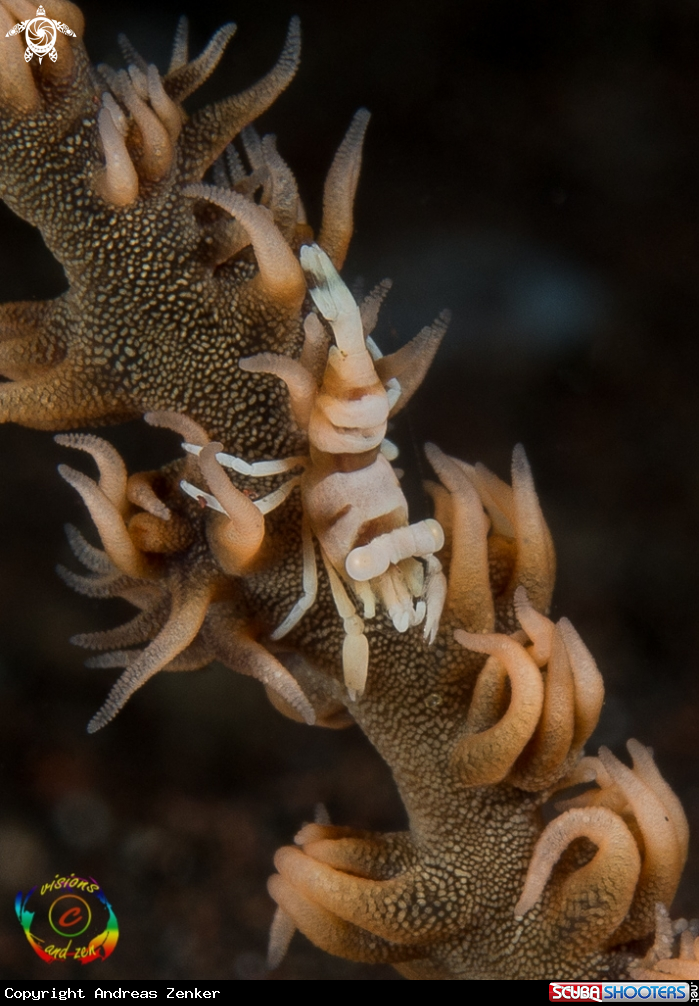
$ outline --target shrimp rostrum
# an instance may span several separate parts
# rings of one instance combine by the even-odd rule
[[[384,358],[370,337],[379,307],[390,285],[383,282],[359,307],[325,252],[317,245],[303,246],[300,257],[316,310],[305,317],[305,342],[299,360],[272,353],[262,353],[239,361],[243,371],[275,375],[287,384],[295,420],[308,437],[308,456],[252,464],[222,453],[215,454],[218,464],[249,475],[267,476],[300,467],[304,470],[271,496],[265,510],[281,502],[299,484],[303,507],[303,594],[271,637],[276,640],[290,632],[314,602],[317,591],[315,536],[345,632],[342,656],[344,679],[351,700],[356,700],[364,691],[369,663],[369,649],[363,620],[374,617],[378,603],[384,607],[399,633],[424,622],[424,636],[429,643],[435,639],[446,594],[446,581],[436,554],[444,544],[443,528],[433,518],[410,524],[407,503],[391,463],[398,451],[386,437],[388,419],[403,406],[422,380],[447,327],[446,312],[399,351]],[[184,490],[207,500],[207,495],[186,483]],[[194,454],[202,448],[185,445]]]

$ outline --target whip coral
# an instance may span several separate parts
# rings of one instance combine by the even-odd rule
[[[0,175],[5,203],[36,226],[65,271],[68,289],[54,300],[11,302],[2,308],[0,418],[58,434],[60,473],[90,511],[99,547],[71,527],[68,544],[84,569],[63,568],[64,581],[88,597],[126,600],[137,612],[120,626],[77,636],[75,643],[98,652],[89,667],[124,669],[87,728],[98,732],[160,671],[194,671],[216,660],[261,682],[274,706],[292,720],[334,728],[356,722],[390,767],[407,812],[407,829],[382,834],[319,818],[277,853],[269,888],[276,904],[269,958],[279,964],[297,927],[324,950],[356,961],[395,964],[408,979],[591,978],[651,975],[697,976],[694,923],[670,923],[668,913],[687,857],[688,825],[680,803],[643,743],[628,741],[629,767],[605,747],[584,752],[602,711],[605,687],[591,651],[568,619],[551,608],[557,560],[525,450],[515,446],[507,480],[429,444],[422,464],[432,508],[416,517],[398,475],[387,425],[422,383],[447,326],[445,313],[397,349],[373,334],[389,284],[360,296],[341,275],[354,227],[353,208],[368,114],[356,112],[326,174],[322,210],[307,212],[296,181],[273,136],[252,125],[288,87],[299,65],[300,28],[293,18],[276,64],[262,78],[214,104],[196,106],[196,94],[221,59],[234,31],[225,25],[193,59],[180,23],[167,72],[159,70],[123,39],[126,69],[90,65],[82,44],[83,16],[68,0],[56,0],[54,16],[70,25],[77,38],[58,38],[56,62],[29,66],[15,37],[0,68]],[[140,437],[169,430],[170,460],[159,468],[134,472],[106,436],[72,431],[141,418]],[[28,0],[1,0],[4,34],[32,8]]]

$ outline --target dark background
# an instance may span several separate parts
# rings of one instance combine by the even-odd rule
[[[506,478],[513,444],[525,443],[558,550],[560,572],[553,613],[570,617],[597,658],[607,684],[607,701],[596,740],[620,754],[629,735],[653,746],[661,770],[685,802],[695,834],[699,823],[697,684],[699,493],[697,222],[699,174],[699,6],[689,0],[589,0],[354,3],[333,10],[324,2],[177,3],[84,3],[92,59],[121,65],[115,36],[121,30],[163,70],[179,10],[190,14],[195,53],[222,22],[235,18],[240,28],[221,67],[193,105],[243,89],[273,65],[291,14],[301,14],[305,51],[297,80],[258,125],[278,136],[280,150],[296,173],[312,222],[318,222],[323,177],[354,110],[364,104],[373,112],[358,199],[356,234],[344,276],[370,285],[387,275],[396,281],[376,337],[386,350],[408,339],[446,305],[455,313],[447,339],[426,383],[394,430],[414,489],[428,472],[419,452],[427,438],[469,461],[481,460]],[[0,969],[5,978],[229,978],[245,980],[392,980],[395,973],[331,959],[297,936],[283,968],[267,976],[262,962],[272,906],[263,888],[273,853],[324,800],[336,822],[387,830],[404,824],[388,771],[356,730],[331,733],[290,724],[271,710],[257,685],[220,667],[196,674],[158,675],[106,730],[88,739],[84,726],[104,698],[116,672],[85,670],[68,636],[123,621],[127,608],[80,598],[53,573],[56,560],[70,562],[61,527],[68,519],[88,528],[82,507],[54,469],[69,457],[45,433],[0,429],[2,560],[0,583]],[[45,966],[30,950],[12,913],[14,894],[65,871],[93,875],[102,884],[120,920],[121,944],[106,964]],[[4,210],[0,216],[0,295],[3,300],[55,295],[63,289],[63,275],[33,231]],[[108,434],[136,468],[160,464],[173,456],[176,440],[136,422]],[[697,849],[694,843],[674,914],[698,913]]]

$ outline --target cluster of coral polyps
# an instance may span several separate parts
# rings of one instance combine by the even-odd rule
[[[358,112],[327,176],[317,245],[292,173],[269,136],[260,137],[250,125],[289,84],[299,60],[299,26],[293,20],[278,66],[248,90],[188,116],[181,103],[212,73],[235,29],[226,24],[197,58],[189,59],[186,22],[180,21],[169,70],[162,74],[122,39],[127,69],[92,68],[82,45],[83,16],[68,0],[56,0],[48,14],[75,34],[57,33],[53,59],[25,60],[22,27],[36,12],[30,0],[0,0],[0,35],[7,37],[0,66],[0,182],[6,203],[37,227],[64,268],[70,288],[53,302],[8,304],[0,311],[0,372],[10,380],[0,391],[0,418],[44,429],[67,430],[140,416],[174,431],[184,443],[181,456],[159,471],[131,474],[106,440],[83,433],[59,436],[59,444],[91,454],[99,470],[98,480],[64,465],[60,473],[82,495],[102,542],[98,549],[72,528],[68,539],[88,573],[62,572],[69,584],[91,596],[124,597],[139,610],[130,623],[110,631],[79,636],[75,643],[104,652],[91,665],[126,668],[89,729],[98,730],[155,672],[199,668],[214,659],[262,681],[277,708],[295,718],[337,728],[355,720],[391,766],[408,813],[409,831],[378,836],[321,822],[303,827],[293,847],[280,850],[270,888],[279,906],[272,929],[271,959],[278,962],[297,927],[326,950],[358,960],[394,962],[409,977],[422,979],[698,976],[694,928],[666,915],[687,854],[687,825],[681,808],[644,747],[630,741],[631,769],[603,748],[596,759],[582,754],[600,712],[604,690],[594,661],[568,620],[547,619],[555,572],[554,552],[522,448],[515,449],[510,486],[486,470],[426,449],[440,482],[428,484],[436,516],[411,523],[387,435],[387,422],[420,384],[447,325],[443,316],[393,356],[383,357],[371,337],[386,281],[358,305],[338,275],[348,248],[367,112]],[[568,798],[546,826],[540,810],[553,794],[582,783],[595,786]]]

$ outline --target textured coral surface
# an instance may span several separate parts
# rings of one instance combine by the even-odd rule
[[[446,302],[464,311],[431,383],[402,426],[405,466],[416,468],[414,437],[439,441],[451,453],[484,460],[504,476],[509,444],[522,439],[528,446],[559,548],[562,576],[555,611],[572,614],[605,671],[609,700],[599,739],[618,747],[630,731],[652,745],[664,772],[680,790],[692,733],[682,667],[691,669],[692,531],[691,441],[693,428],[691,303],[681,284],[692,277],[684,173],[695,160],[684,152],[689,114],[676,108],[680,83],[666,71],[686,72],[676,53],[687,30],[680,10],[674,21],[606,21],[598,14],[611,50],[599,47],[597,28],[563,16],[542,34],[538,22],[500,24],[494,14],[473,11],[475,24],[458,24],[462,41],[472,31],[467,72],[433,80],[428,62],[452,28],[445,10],[418,38],[386,12],[376,30],[389,47],[375,85],[398,64],[425,66],[421,103],[384,107],[363,89],[337,97],[343,108],[318,111],[313,10],[307,12],[308,40],[302,82],[268,124],[312,199],[334,146],[318,147],[329,130],[363,102],[384,119],[366,166],[358,237],[345,275],[363,271],[371,283],[387,272],[399,282],[383,325],[399,327],[401,342]],[[13,821],[4,834],[15,873],[2,880],[11,895],[33,869],[91,869],[117,901],[133,905],[152,885],[160,899],[147,926],[145,951],[128,920],[112,976],[179,965],[183,976],[228,974],[232,943],[237,977],[252,978],[269,912],[258,886],[240,899],[227,871],[248,861],[269,870],[255,836],[270,835],[272,821],[259,822],[265,787],[242,781],[271,770],[267,742],[234,739],[219,688],[234,692],[235,720],[267,724],[264,734],[281,734],[281,770],[268,803],[286,809],[269,849],[288,838],[319,797],[328,799],[335,820],[389,831],[402,821],[388,818],[384,776],[356,737],[310,739],[311,755],[299,756],[303,730],[279,722],[245,686],[219,670],[202,677],[203,709],[191,710],[195,678],[156,680],[132,710],[133,769],[124,758],[124,739],[99,738],[102,761],[87,768],[88,747],[78,737],[86,716],[73,699],[75,677],[60,681],[55,664],[75,674],[77,659],[66,651],[64,621],[84,632],[84,606],[57,588],[19,639],[17,609],[32,608],[31,584],[49,591],[53,550],[40,539],[67,518],[55,511],[73,502],[54,488],[58,451],[42,436],[4,431],[16,487],[9,491],[7,524],[42,542],[34,563],[21,543],[6,578],[9,645],[27,661],[26,637],[42,623],[37,661],[14,688],[12,764],[18,788]],[[7,219],[7,298],[52,294],[35,250],[18,263]],[[235,84],[217,83],[224,95],[263,73],[282,41],[285,11],[277,8],[279,36],[250,71],[252,12],[238,41]],[[350,68],[341,73],[330,63],[327,77],[364,79],[364,39],[358,36]],[[319,48],[344,45],[349,26],[327,23]],[[125,30],[150,54],[135,24],[106,24],[105,54],[116,30]],[[104,825],[89,838],[79,813],[95,821],[88,800],[98,801]],[[91,713],[104,691],[85,673],[85,709]],[[142,449],[143,428],[130,427],[119,442],[125,451]],[[142,791],[143,764],[160,799],[135,799],[129,784]],[[20,934],[9,933],[18,974],[28,973]],[[341,964],[339,973],[315,972],[314,977],[379,977]],[[520,330],[521,342],[498,357],[498,337]],[[327,750],[338,760],[324,778],[317,779],[315,765]],[[577,60],[559,65],[561,42],[568,37]],[[564,309],[598,306],[574,325]],[[375,176],[383,171],[389,195],[370,191]],[[230,898],[224,904],[212,894],[223,875]],[[215,9],[201,39],[224,18]],[[681,755],[674,776],[668,765],[673,748]],[[419,108],[426,133],[414,141]],[[473,294],[461,288],[476,266]],[[673,693],[683,700],[682,714],[671,709]],[[601,63],[603,86],[589,81]],[[284,967],[309,967],[294,955]],[[231,826],[206,826],[229,815]],[[386,245],[401,249],[387,262]],[[287,970],[276,977],[310,977]],[[88,26],[100,18],[87,8]],[[523,59],[524,39],[534,55]]]

